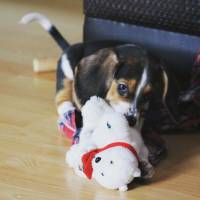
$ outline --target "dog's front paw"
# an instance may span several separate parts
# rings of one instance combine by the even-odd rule
[[[149,152],[149,156],[148,158],[151,164],[155,166],[156,165],[163,159],[167,156],[167,149],[165,145],[162,146],[158,145],[148,145]]]
[[[142,171],[141,177],[145,180],[151,179],[155,173],[154,168],[149,162],[142,161],[141,160],[140,165],[141,173]]]

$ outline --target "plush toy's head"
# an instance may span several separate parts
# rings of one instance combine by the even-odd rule
[[[101,185],[107,188],[112,189],[117,189],[125,191],[128,189],[127,184],[128,184],[133,181],[134,177],[138,177],[141,175],[140,170],[138,167],[138,161],[134,155],[127,149],[123,147],[114,147],[109,149],[108,149],[99,153],[95,155],[94,159],[92,161],[93,172],[92,177],[93,178]]]
[[[138,163],[139,159],[138,155],[136,151],[130,144],[122,142],[116,142],[108,145],[100,149],[95,149],[87,153],[82,156],[83,167],[83,171],[89,179],[93,178],[103,186],[110,189],[119,189],[124,191],[128,189],[127,184],[129,184],[135,177],[139,177],[141,174],[140,170],[138,167]]]

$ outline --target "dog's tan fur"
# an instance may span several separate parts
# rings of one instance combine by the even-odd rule
[[[143,94],[145,94],[149,93],[152,89],[151,84],[150,86],[149,84],[145,86],[143,90]]]
[[[130,95],[134,94],[137,83],[138,82],[134,79],[128,80],[122,79],[118,79],[120,80],[113,80],[109,89],[107,93],[106,98],[108,101],[116,103],[119,102],[124,101],[126,102],[130,102],[130,98],[128,97],[124,97],[120,95],[119,94],[117,90],[117,87],[119,83],[122,83],[127,85],[128,86]]]
[[[81,110],[81,107],[84,105],[81,105],[80,101],[76,94],[74,86],[74,82],[72,86],[73,87],[72,94],[73,101],[78,109]]]
[[[62,104],[62,103],[66,101],[70,101],[73,102],[73,94],[72,96],[73,90],[73,81],[66,78],[64,80],[64,88],[57,93],[55,98],[55,102],[57,107]]]
[[[86,57],[81,60],[80,65],[80,66],[84,66],[83,67],[82,73],[84,74],[84,72],[87,73],[87,71],[91,69],[91,68],[97,64],[101,63],[101,67],[102,71],[107,72],[105,73],[110,74],[109,78],[106,81],[106,86],[109,87],[110,87],[111,83],[113,79],[113,72],[119,62],[118,58],[117,57],[116,53],[113,52],[113,50],[108,48],[107,50],[100,50],[98,51],[94,54]],[[77,75],[78,72],[79,74],[79,69],[77,66],[75,69],[75,78]],[[104,59],[103,62],[100,60]]]

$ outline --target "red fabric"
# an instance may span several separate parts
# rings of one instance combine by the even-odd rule
[[[83,167],[83,171],[89,180],[90,179],[92,178],[93,167],[92,169],[92,161],[95,155],[101,151],[98,150],[93,150],[87,153],[82,156]]]
[[[58,125],[58,127],[68,138],[73,139],[73,138],[75,135],[77,130],[75,116],[75,111],[73,110],[69,110],[68,112],[64,113],[64,114],[59,116]]]
[[[103,151],[113,147],[118,147],[118,146],[126,148],[132,152],[139,162],[139,160],[140,160],[138,155],[134,147],[127,143],[123,142],[114,142],[116,143],[112,143],[100,149],[96,149],[91,151],[87,153],[82,156],[83,167],[83,171],[88,178],[89,179],[93,178],[92,177],[93,168],[92,167],[92,161],[96,154]]]

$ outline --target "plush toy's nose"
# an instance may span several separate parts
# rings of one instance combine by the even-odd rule
[[[102,157],[97,157],[96,159],[95,157],[95,161],[96,163],[100,162],[101,158]]]

